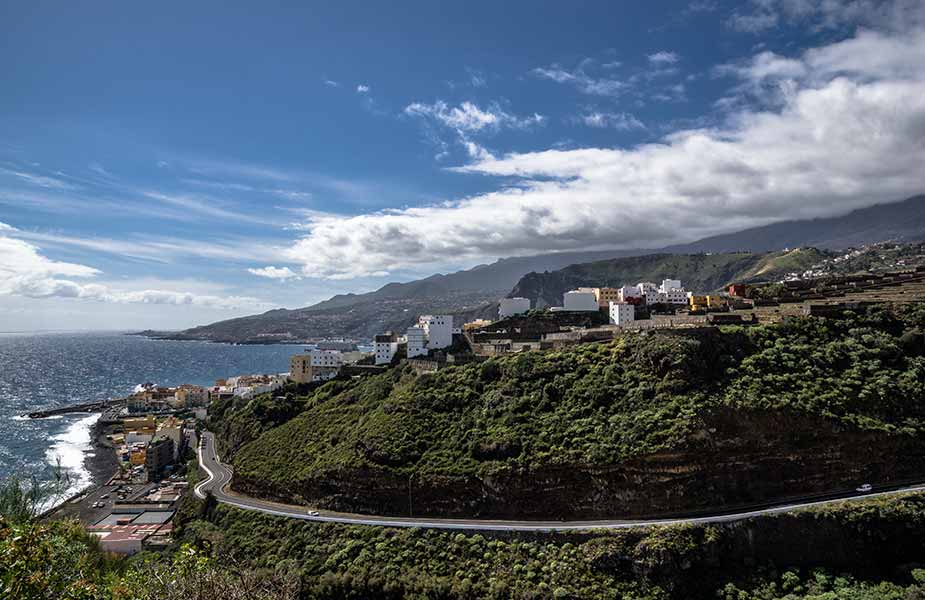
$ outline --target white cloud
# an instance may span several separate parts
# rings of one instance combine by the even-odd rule
[[[590,61],[583,61],[576,69],[569,71],[556,64],[546,67],[535,68],[532,72],[535,76],[559,83],[566,83],[574,85],[584,94],[600,96],[617,96],[628,88],[628,84],[624,81],[608,77],[592,77],[585,72],[584,65]]]
[[[288,267],[279,268],[274,266],[268,266],[261,268],[249,268],[248,271],[252,274],[257,276],[271,279],[284,280],[295,278],[299,276]]]
[[[324,84],[331,87],[339,87],[340,84],[336,81],[328,79],[326,79],[325,81],[324,79]]]
[[[103,302],[190,305],[230,309],[242,307],[256,307],[266,305],[253,298],[232,296],[228,297],[195,294],[190,292],[154,289],[134,290],[117,289],[105,284],[87,283],[86,279],[102,275],[99,270],[85,265],[51,260],[41,254],[37,246],[12,236],[18,233],[16,229],[6,225],[0,229],[0,277],[0,296],[20,296],[30,298],[70,298]]]
[[[660,65],[669,64],[673,64],[678,62],[679,58],[678,54],[668,51],[661,51],[654,53],[647,56],[649,63]]]
[[[361,94],[370,92],[370,88],[368,85],[360,84],[358,86],[357,84],[356,92]]]
[[[54,177],[40,175],[19,170],[0,168],[0,173],[15,177],[19,180],[42,188],[58,190],[74,190],[78,188],[74,185]]]
[[[432,269],[495,257],[548,251],[616,247],[654,247],[787,219],[829,216],[883,201],[900,199],[925,190],[925,70],[916,60],[925,50],[925,36],[919,32],[900,36],[864,31],[850,39],[806,52],[794,59],[803,65],[757,69],[754,74],[791,72],[798,75],[773,107],[746,109],[732,115],[723,126],[678,131],[661,140],[627,149],[588,148],[520,153],[480,158],[456,171],[515,178],[495,191],[433,205],[345,217],[321,216],[305,224],[307,234],[287,251],[288,260],[301,263],[303,276],[348,278],[406,269]],[[446,119],[474,129],[489,127],[492,120],[473,112],[464,116],[448,111]]]
[[[432,104],[416,102],[408,105],[403,111],[408,115],[432,119],[446,126],[461,132],[470,133],[485,130],[497,130],[503,128],[524,129],[541,124],[545,121],[545,117],[535,112],[533,116],[521,117],[505,112],[496,103],[484,109],[471,102],[463,102],[458,106],[450,106],[445,101],[439,100]]]
[[[576,121],[595,128],[609,128],[621,130],[646,129],[645,125],[632,114],[624,112],[619,113],[611,112],[602,112],[594,111],[575,118]]]
[[[445,101],[439,100],[431,104],[417,102],[410,104],[403,110],[406,115],[421,118],[454,131],[459,143],[463,146],[470,158],[481,160],[494,157],[491,153],[480,144],[473,141],[471,136],[482,133],[493,133],[503,129],[525,130],[545,123],[546,117],[537,113],[531,116],[522,117],[506,112],[497,104],[493,104],[484,109],[471,102],[463,102],[457,106],[450,106]],[[439,161],[449,155],[448,146],[434,130],[428,129],[426,134],[430,142],[437,146],[439,150],[436,157]]]

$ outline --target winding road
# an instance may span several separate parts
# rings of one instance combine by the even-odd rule
[[[308,507],[284,504],[244,496],[227,490],[232,477],[232,470],[220,461],[216,453],[213,433],[204,431],[198,448],[199,464],[208,477],[194,486],[194,494],[203,500],[210,491],[218,502],[243,509],[257,511],[267,514],[311,521],[375,526],[490,531],[537,531],[541,532],[600,529],[616,529],[678,524],[704,524],[736,521],[762,515],[791,512],[799,509],[846,501],[855,501],[910,492],[925,491],[922,482],[861,494],[853,490],[833,493],[822,499],[802,499],[775,506],[770,506],[751,510],[718,512],[710,515],[674,518],[635,520],[537,521],[391,517],[321,511],[314,511]]]

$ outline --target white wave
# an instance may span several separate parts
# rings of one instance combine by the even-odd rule
[[[72,423],[61,433],[51,437],[53,443],[46,452],[46,461],[53,466],[60,464],[62,473],[67,475],[69,479],[69,486],[57,500],[60,501],[87,488],[93,483],[90,471],[86,467],[85,460],[93,449],[92,428],[101,415],[95,412]]]

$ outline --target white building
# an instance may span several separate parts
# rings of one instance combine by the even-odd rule
[[[666,291],[659,291],[659,301],[668,304],[688,304],[687,292],[682,288],[673,288]]]
[[[637,286],[623,286],[618,289],[617,294],[619,302],[627,302],[631,298],[638,298],[642,296],[642,294]]]
[[[563,310],[568,311],[574,311],[597,312],[600,308],[593,292],[574,290],[564,294],[563,299]]]
[[[374,339],[375,361],[375,365],[390,364],[398,349],[399,343],[398,336],[391,332],[386,332],[388,333],[376,335]]]
[[[427,354],[426,333],[423,327],[418,324],[407,329],[405,337],[407,345],[407,357],[408,359]]]
[[[504,298],[499,301],[499,318],[504,318],[528,312],[530,309],[530,300],[526,298],[515,297],[513,298]]]
[[[660,287],[659,286],[659,291],[666,293],[674,289],[683,289],[682,285],[680,280],[674,279],[664,279]]]
[[[634,321],[635,311],[635,307],[634,305],[621,302],[615,302],[611,301],[609,305],[610,323],[622,326]]]
[[[452,345],[453,323],[453,317],[450,315],[425,315],[419,317],[418,326],[424,330],[427,346],[427,350],[432,350],[446,348]]]
[[[337,350],[321,350],[313,349],[302,354],[292,355],[290,362],[289,378],[298,383],[306,383],[314,381],[321,381],[333,378],[343,364],[343,355]]]
[[[636,285],[636,287],[639,292],[639,296],[645,297],[646,304],[655,304],[659,302],[658,287],[656,284],[649,282],[641,282]]]
[[[666,304],[688,304],[687,291],[682,286],[681,280],[675,279],[664,279],[658,288],[655,302]],[[647,297],[647,303],[650,303]]]

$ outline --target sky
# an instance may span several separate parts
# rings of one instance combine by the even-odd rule
[[[925,192],[925,4],[919,0],[696,0],[669,2],[322,2],[65,3],[39,1],[0,4],[0,330],[178,328],[274,309],[305,306],[339,293],[371,291],[390,281],[405,281],[513,256],[575,250],[660,247],[787,219],[832,216]]]

